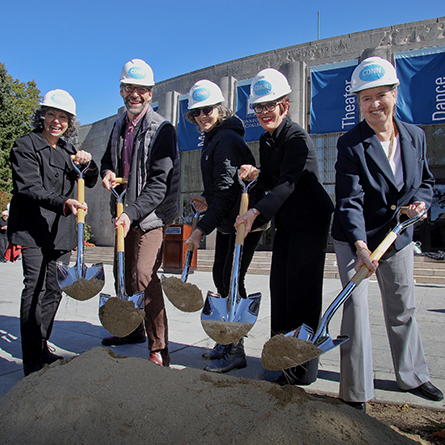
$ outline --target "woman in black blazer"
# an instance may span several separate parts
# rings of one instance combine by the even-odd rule
[[[442,400],[443,394],[431,384],[415,317],[415,307],[413,269],[414,258],[412,246],[413,226],[402,233],[378,263],[370,261],[370,254],[396,224],[396,215],[402,206],[408,206],[408,216],[412,217],[431,205],[434,180],[428,166],[426,141],[423,131],[416,126],[404,123],[394,117],[397,96],[396,88],[399,83],[395,70],[391,63],[378,57],[371,57],[363,61],[355,70],[352,76],[352,92],[356,93],[358,101],[364,120],[338,140],[338,156],[336,166],[336,205],[332,231],[340,274],[343,286],[363,264],[376,274],[380,287],[389,342],[398,386],[403,390],[417,389],[425,396],[433,400]],[[349,404],[364,411],[368,400],[374,397],[372,350],[367,301],[367,279],[352,294],[344,306],[341,333],[349,336],[350,340],[341,346],[341,364],[340,397]]]
[[[292,121],[289,115],[289,99],[290,87],[284,75],[276,70],[269,68],[258,73],[252,83],[249,101],[256,113],[259,123],[266,132],[260,137],[260,157],[261,171],[258,181],[258,188],[263,188],[269,193],[238,219],[236,225],[245,223],[247,234],[256,218],[262,223],[274,219],[276,231],[274,238],[270,279],[271,303],[271,336],[286,333],[305,323],[316,330],[320,318],[324,267],[327,239],[333,204],[320,180],[317,153],[312,140],[304,129]],[[307,385],[316,380],[318,368],[318,358],[306,364],[286,370],[275,382]],[[248,178],[258,174],[258,169],[250,165],[244,165],[242,176]]]
[[[71,156],[75,155],[75,163],[83,165],[91,161],[91,154],[84,151],[76,151],[72,145],[61,137],[68,137],[75,132],[78,122],[75,117],[75,101],[65,90],[52,90],[45,94],[41,106],[33,116],[34,131],[18,139],[11,150],[13,189],[8,228],[9,248],[9,258],[13,260],[21,248],[24,279],[24,287],[21,297],[20,320],[23,366],[25,376],[62,357],[49,352],[47,342],[50,336],[54,319],[62,296],[56,275],[56,263],[60,261],[68,264],[71,251],[76,244],[76,235],[75,216],[79,208],[87,210],[86,204],[78,202],[74,197],[77,174],[71,163]],[[85,186],[93,187],[99,174],[96,165],[92,162],[92,168],[85,173]]]

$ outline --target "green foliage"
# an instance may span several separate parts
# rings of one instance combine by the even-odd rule
[[[8,74],[4,64],[0,62],[0,191],[9,192],[12,190],[11,170],[9,160],[10,151],[15,140],[19,137],[31,131],[30,119],[35,109],[38,107],[40,98],[40,91],[37,87],[35,81],[21,82],[17,79],[15,80]]]
[[[10,193],[6,192],[0,191],[0,212],[6,210],[7,206],[7,205],[11,200],[12,196]]]
[[[92,233],[92,229],[90,225],[86,222],[84,224],[84,242],[91,243],[92,243],[92,239],[94,236]]]

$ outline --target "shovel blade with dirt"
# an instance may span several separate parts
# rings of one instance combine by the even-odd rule
[[[68,267],[59,261],[57,264],[57,278],[60,288],[68,295],[76,300],[83,301],[90,299],[99,293],[102,289],[105,283],[105,276],[103,263],[96,263],[87,268],[84,262],[84,235],[85,213],[83,209],[78,209],[77,216],[78,239],[77,248],[77,260],[74,267]],[[90,163],[81,171],[74,162],[75,156],[72,156],[71,160],[74,168],[78,173],[78,183],[77,200],[82,204],[85,200],[85,187],[83,175],[88,170]]]
[[[268,370],[280,370],[297,366],[310,360],[341,345],[349,340],[349,336],[339,336],[333,340],[328,331],[329,323],[336,312],[347,300],[355,289],[365,278],[369,271],[366,265],[363,265],[354,275],[326,310],[315,333],[310,327],[304,324],[294,330],[289,332],[283,336],[272,337],[263,347],[262,358],[263,366]],[[397,225],[385,238],[369,257],[371,261],[379,261],[384,254],[394,242],[400,233],[408,227],[423,219],[426,213],[426,209],[415,216],[402,222],[400,220],[401,215],[406,213],[407,207],[402,207],[397,216]],[[274,343],[279,346],[280,342],[286,342],[287,352],[278,351],[278,347],[273,347]],[[283,355],[291,358],[292,363],[287,363],[287,367],[283,365]]]
[[[104,328],[113,335],[120,337],[125,337],[135,330],[141,323],[145,316],[145,296],[144,291],[139,291],[130,296],[125,293],[124,268],[124,229],[121,224],[117,229],[117,235],[116,239],[117,243],[116,249],[117,261],[117,296],[113,298],[110,294],[101,293],[99,301],[99,318]],[[117,208],[116,217],[118,218],[123,212],[123,200],[126,190],[125,188],[120,195],[112,186],[111,190],[117,200]],[[120,184],[127,184],[127,179],[123,178],[116,178],[116,182]]]
[[[204,304],[201,290],[195,284],[187,283],[187,281],[194,254],[194,250],[193,245],[189,245],[187,249],[185,261],[182,275],[180,279],[176,277],[167,277],[162,274],[162,285],[164,293],[172,304],[178,309],[184,312],[195,312],[201,310]],[[191,232],[192,234],[196,228],[199,221],[200,214],[192,202],[192,206],[195,212],[192,223]]]
[[[236,342],[245,336],[251,329],[257,320],[258,316],[261,299],[261,293],[255,293],[243,298],[239,295],[239,279],[245,231],[245,225],[243,224],[237,227],[235,244],[230,296],[223,298],[220,294],[209,291],[207,295],[203,310],[201,314],[201,321],[203,328],[209,337],[218,343],[223,344],[228,344]],[[240,206],[240,216],[247,212],[249,200],[249,190],[254,185],[257,180],[258,176],[252,181],[246,184],[240,177],[238,171],[238,180],[243,189]]]

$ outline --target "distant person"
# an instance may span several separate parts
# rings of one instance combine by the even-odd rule
[[[7,262],[7,261],[4,256],[6,252],[8,244],[7,235],[7,222],[9,214],[8,210],[4,210],[1,215],[0,222],[0,262]]]
[[[35,113],[32,120],[34,131],[16,140],[11,152],[13,192],[8,223],[9,248],[7,254],[8,259],[15,260],[21,251],[24,277],[24,287],[21,297],[20,320],[23,365],[25,376],[63,357],[54,354],[49,350],[47,342],[50,337],[54,320],[62,295],[56,276],[56,263],[61,262],[68,266],[71,251],[77,243],[75,214],[79,208],[87,211],[87,203],[80,203],[74,198],[77,175],[71,161],[71,156],[75,155],[75,163],[84,166],[91,161],[91,168],[85,173],[85,183],[87,187],[93,187],[97,181],[98,170],[90,154],[84,151],[76,151],[73,145],[66,140],[76,132],[78,124],[76,117],[76,105],[74,99],[65,90],[55,89],[45,94],[40,107]]]
[[[196,250],[199,247],[202,235],[207,235],[216,229],[216,240],[214,262],[212,272],[214,283],[218,293],[224,298],[230,298],[233,261],[236,234],[234,226],[235,220],[239,213],[242,189],[238,179],[238,168],[245,163],[255,164],[254,158],[243,138],[245,133],[243,123],[232,111],[222,104],[225,100],[219,86],[208,80],[200,80],[193,85],[189,93],[187,118],[196,125],[205,137],[201,155],[201,167],[204,189],[202,194],[191,198],[198,210],[208,207],[206,212],[199,222],[197,228],[186,241],[187,245],[192,244]],[[211,351],[203,354],[203,357],[214,361],[205,367],[206,371],[224,373],[236,368],[245,368],[247,363],[244,347],[244,338],[227,346],[217,343]],[[239,277],[239,293],[242,298],[247,297],[244,281],[246,273],[262,234],[261,230],[251,233],[246,237],[243,248]],[[261,194],[253,186],[250,201],[256,203]]]
[[[338,156],[336,166],[336,206],[332,231],[339,270],[343,286],[347,283],[356,271],[365,263],[371,273],[375,271],[381,293],[385,321],[398,387],[405,391],[416,389],[428,399],[439,401],[443,399],[443,393],[431,383],[415,316],[415,291],[413,275],[414,254],[412,246],[413,230],[412,225],[400,235],[378,263],[370,261],[370,255],[396,224],[396,215],[402,206],[408,206],[408,216],[413,217],[432,204],[434,179],[428,167],[425,133],[416,126],[402,122],[394,116],[399,82],[393,64],[379,57],[370,57],[361,62],[352,74],[351,92],[356,94],[364,120],[338,140]],[[344,304],[341,333],[351,338],[341,346],[340,396],[347,404],[361,410],[366,411],[366,402],[374,397],[371,334],[368,311],[368,279],[361,283]]]
[[[173,222],[178,212],[179,172],[179,156],[176,143],[176,132],[171,123],[154,111],[150,104],[153,94],[154,78],[152,68],[142,59],[132,59],[123,66],[120,79],[120,92],[127,111],[115,122],[101,164],[102,185],[109,190],[113,187],[117,187],[116,177],[128,177],[128,185],[124,200],[124,213],[115,220],[115,229],[120,225],[124,227],[125,243],[125,286],[127,294],[132,295],[139,291],[145,291],[145,325],[150,353],[149,360],[161,366],[169,366],[170,360],[168,345],[168,325],[161,283],[157,273],[162,261],[163,244],[167,226]],[[134,332],[125,337],[110,336],[103,339],[102,344],[106,346],[145,342],[144,324],[141,324]]]
[[[275,220],[276,233],[274,237],[270,278],[271,304],[271,335],[284,334],[305,323],[315,331],[320,320],[324,268],[327,240],[333,205],[332,201],[324,188],[320,178],[317,152],[310,136],[303,128],[292,120],[289,114],[289,94],[291,89],[285,76],[275,69],[268,68],[259,72],[252,81],[249,102],[265,132],[260,139],[260,159],[261,169],[258,186],[268,191],[267,195],[236,221],[236,226],[245,222],[247,234],[257,218],[261,221]],[[307,385],[317,380],[318,358],[309,362],[286,370],[275,382],[281,384]],[[242,175],[245,179],[258,176],[258,169],[250,165],[244,165]]]

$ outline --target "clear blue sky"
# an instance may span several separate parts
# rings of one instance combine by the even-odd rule
[[[445,16],[445,0],[374,0],[368,1],[352,0],[336,1],[330,0],[310,1],[288,0],[195,0],[191,1],[171,0],[141,1],[91,0],[61,1],[1,0],[0,5],[1,16],[0,37],[0,60],[13,78],[24,82],[34,79],[42,94],[54,88],[66,89],[76,100],[79,119],[83,125],[114,115],[122,103],[118,88],[120,71],[125,62],[133,58],[141,58],[151,65],[157,82],[212,65],[262,52],[315,40],[318,36],[318,11],[320,11],[320,39],[387,26]]]

